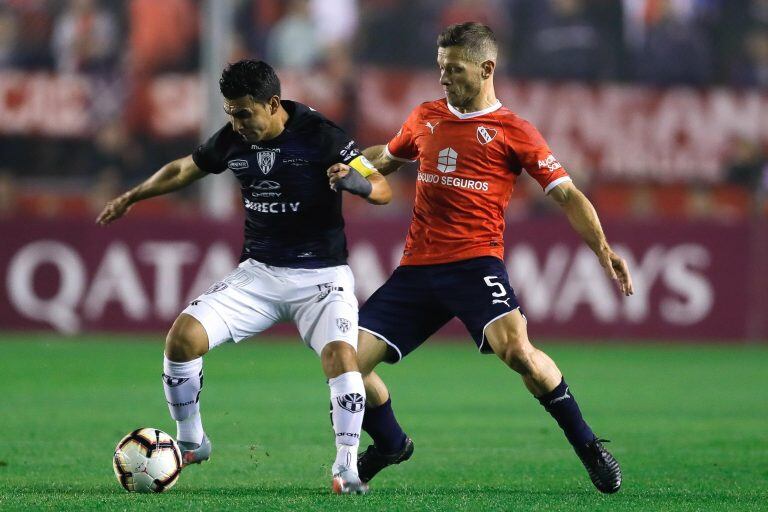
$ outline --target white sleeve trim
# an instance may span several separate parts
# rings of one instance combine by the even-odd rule
[[[549,184],[548,184],[544,190],[545,194],[549,193],[553,188],[560,184],[564,182],[571,182],[572,180],[569,176],[565,176],[555,180]]]
[[[388,148],[388,144],[386,144],[384,150],[385,156],[390,159],[393,160],[400,162],[408,163],[409,162],[414,162],[417,160],[413,160],[401,158],[393,155]]]

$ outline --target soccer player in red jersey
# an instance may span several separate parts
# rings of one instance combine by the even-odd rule
[[[409,459],[414,447],[395,419],[388,390],[373,369],[379,362],[396,362],[412,351],[454,316],[460,318],[482,352],[493,353],[521,376],[524,384],[559,424],[599,491],[609,494],[620,490],[622,470],[584,420],[575,399],[556,364],[528,340],[526,321],[510,285],[503,261],[504,212],[517,179],[524,170],[536,180],[547,195],[560,205],[572,226],[594,252],[603,268],[625,296],[633,293],[632,281],[626,262],[610,248],[591,202],[579,191],[535,127],[503,106],[495,96],[493,81],[498,46],[492,30],[480,23],[463,23],[447,27],[438,38],[437,61],[446,98],[421,104],[414,109],[395,137],[388,144],[367,148],[363,153],[383,175],[396,171],[405,162],[420,160],[413,217],[400,266],[360,310],[358,357],[367,395],[363,428],[375,441],[358,460],[359,477],[367,482],[384,467]],[[349,172],[347,166],[338,163],[327,170],[332,184]]]

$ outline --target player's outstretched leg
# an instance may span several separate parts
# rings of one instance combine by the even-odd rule
[[[166,398],[171,415],[177,424],[177,439],[182,455],[183,465],[200,463],[210,458],[211,444],[204,432],[200,415],[199,398],[203,383],[203,364],[202,355],[208,351],[208,338],[205,329],[198,320],[188,314],[181,314],[174,323],[167,337],[164,360],[163,383]]]
[[[361,375],[358,369],[355,348],[344,341],[335,341],[326,345],[321,352],[321,361],[330,386],[331,417],[335,434],[337,455],[332,468],[332,490],[338,494],[365,494],[369,487],[359,477],[357,467],[357,453],[359,446],[360,433],[365,409],[365,391]]]
[[[597,438],[583,418],[578,404],[556,365],[546,354],[532,346],[528,339],[525,319],[521,315],[518,309],[488,324],[485,335],[494,352],[511,368],[520,374],[526,386],[556,421],[586,468],[593,483],[598,490],[604,493],[616,493],[621,485],[622,474],[618,462],[602,445],[603,440]]]
[[[404,432],[395,418],[389,393],[384,383],[372,369],[386,357],[387,345],[366,331],[360,331],[358,343],[358,359],[363,376],[367,398],[366,409],[362,427],[364,431],[370,435],[374,442],[358,458],[358,469],[361,480],[366,483],[385,467],[406,461],[412,456],[414,448],[413,442]]]

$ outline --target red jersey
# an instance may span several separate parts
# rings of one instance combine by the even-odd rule
[[[504,211],[508,203],[516,181],[523,169],[536,179],[546,193],[570,178],[535,127],[498,103],[479,112],[461,113],[442,99],[422,104],[415,108],[397,134],[386,146],[387,155],[395,160],[406,161],[420,160],[413,213],[401,265],[419,265],[445,263],[483,256],[493,256],[503,259]]]

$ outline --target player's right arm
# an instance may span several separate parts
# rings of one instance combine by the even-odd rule
[[[140,184],[108,202],[95,221],[101,225],[106,225],[126,214],[133,204],[139,201],[156,196],[166,194],[181,189],[208,174],[201,170],[194,162],[191,154],[180,159],[175,160],[166,164],[150,177]]]
[[[385,176],[399,170],[404,164],[415,161],[418,157],[418,150],[415,140],[415,127],[419,125],[421,117],[422,104],[413,109],[395,136],[386,144],[371,146],[361,152],[380,174]]]
[[[386,145],[377,145],[366,148],[362,153],[367,158],[380,174],[387,175],[397,171],[403,166],[405,162],[401,160],[396,160],[391,157],[386,149]]]

